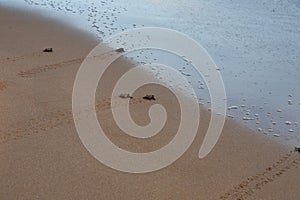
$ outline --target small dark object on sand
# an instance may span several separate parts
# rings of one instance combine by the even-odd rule
[[[300,152],[300,147],[295,147],[295,151]]]
[[[116,52],[121,53],[125,52],[125,49],[123,48],[119,48],[115,50]]]
[[[46,48],[42,51],[45,52],[53,52],[53,49],[51,48]]]
[[[155,95],[147,95],[143,97],[143,99],[150,100],[154,100],[155,102],[156,98],[153,96]]]
[[[125,99],[129,99],[127,98],[132,99],[134,98],[129,94],[120,94],[119,97]]]

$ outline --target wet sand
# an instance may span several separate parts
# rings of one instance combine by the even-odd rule
[[[210,112],[201,111],[201,120],[197,136],[189,150],[178,160],[170,166],[155,172],[138,175],[118,172],[105,166],[93,158],[82,144],[77,134],[72,117],[72,88],[76,73],[83,59],[98,42],[93,36],[62,24],[30,13],[0,7],[0,45],[0,146],[0,199],[7,199],[298,199],[300,195],[299,189],[300,155],[289,148],[275,143],[267,137],[258,134],[228,119],[220,139],[213,151],[203,160],[197,159],[198,152],[209,122]],[[150,91],[159,97],[156,103],[162,103],[173,117],[158,136],[142,141],[126,136],[115,126],[111,115],[110,98],[108,94],[118,76],[131,67],[130,63],[120,59],[107,73],[107,79],[100,82],[96,102],[96,107],[99,121],[104,128],[109,131],[108,137],[122,148],[137,151],[158,149],[169,141],[177,127],[179,113],[173,96],[162,88],[149,86],[141,88],[135,95],[139,96]],[[136,97],[130,103],[134,119],[140,124],[146,124],[149,120],[146,116],[146,112],[152,103]],[[51,53],[41,52],[45,47],[52,47],[55,51]]]

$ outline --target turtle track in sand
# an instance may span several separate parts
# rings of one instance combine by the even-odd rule
[[[24,137],[29,135],[41,133],[58,126],[63,123],[72,123],[73,121],[72,111],[71,110],[67,111],[55,111],[47,113],[45,115],[35,118],[26,119],[8,130],[0,130],[0,144],[6,143],[12,140],[17,140]],[[85,58],[75,58],[73,59],[65,60],[51,64],[46,64],[30,68],[30,69],[17,72],[17,76],[24,78],[34,78],[38,74],[53,70],[59,69],[65,67],[83,62]],[[17,56],[4,58],[0,58],[0,64],[5,63],[17,62],[34,57],[39,57],[45,54],[38,52],[34,52],[21,56]],[[104,101],[96,103],[96,110],[110,109],[110,99]],[[87,57],[87,60],[96,59],[100,59],[107,56],[111,55],[112,53],[116,53],[113,49],[103,54],[91,57]],[[146,101],[142,99],[132,99],[129,104],[146,103]],[[7,89],[7,81],[0,81],[0,91],[6,89]]]
[[[30,69],[21,71],[18,72],[17,75],[23,78],[31,78],[37,75],[38,74],[52,70],[54,70],[76,64],[81,64],[84,60],[101,59],[114,53],[114,50],[112,50],[102,55],[98,55],[91,57],[73,58],[74,59],[65,60],[51,64],[47,64],[34,67]]]
[[[87,58],[87,60],[92,59],[100,59],[109,55],[116,52],[113,50],[106,52],[105,54],[93,56],[93,57],[86,57],[74,58],[53,63],[54,64],[46,64],[37,66],[26,70],[22,70],[18,72],[17,71],[17,75],[23,78],[30,78],[34,77],[38,74],[52,70],[54,70],[69,66],[75,64],[80,64]],[[42,57],[43,55],[47,55],[43,52],[32,52],[34,53],[30,53],[20,56],[16,56],[10,57],[0,58],[0,64],[12,63],[21,61],[27,59],[38,57]]]
[[[38,57],[42,55],[44,53],[42,52],[34,52],[30,53],[18,56],[6,57],[4,57],[0,58],[0,64],[2,63],[6,63],[19,61],[24,60],[30,58]]]
[[[48,64],[42,65],[32,68],[28,70],[20,71],[17,74],[17,75],[23,78],[31,78],[38,74],[51,70],[55,70],[60,68],[69,66],[74,64],[78,64],[82,62],[83,60],[83,58],[76,58],[78,59],[73,59],[65,61],[58,62],[53,64]]]
[[[9,141],[21,139],[27,136],[37,134],[41,134],[62,124],[69,124],[73,123],[73,115],[71,109],[66,111],[53,111],[48,113],[41,117],[31,118],[24,121],[20,122],[13,127],[12,127],[7,130],[0,130],[0,145],[9,142]],[[96,103],[96,111],[111,109],[111,102],[110,98],[104,101],[100,101]],[[129,101],[131,105],[145,103],[148,101],[141,99],[132,99]],[[84,112],[88,112],[88,109],[82,111]]]
[[[298,154],[294,151],[290,151],[290,152],[286,154],[270,166],[260,173],[256,174],[253,176],[249,177],[245,180],[240,183],[220,197],[221,200],[236,199],[246,199],[251,196],[256,192],[254,191],[260,190],[266,185],[274,181],[283,175],[290,170],[296,168],[298,168],[300,163],[300,158]]]

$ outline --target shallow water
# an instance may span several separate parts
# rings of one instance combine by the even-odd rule
[[[253,129],[261,128],[263,133],[269,137],[293,145],[300,145],[300,122],[300,5],[298,0],[285,1],[261,0],[243,0],[238,2],[227,0],[214,0],[210,1],[198,0],[181,1],[177,0],[147,0],[143,1],[137,0],[126,1],[122,0],[101,1],[93,0],[82,1],[78,0],[13,0],[2,4],[13,4],[24,8],[42,11],[44,15],[53,16],[95,34],[101,39],[122,31],[137,27],[150,26],[156,26],[175,29],[189,35],[205,47],[220,69],[225,85],[228,101],[228,106],[237,105],[238,109],[227,110],[229,115]],[[169,56],[158,52],[152,54],[143,51],[142,56],[137,57],[138,53],[130,55],[134,60],[142,62],[150,62],[154,58],[172,65],[186,73],[193,74],[189,78],[192,82],[204,104],[209,107],[209,94],[200,76],[195,76],[190,65],[175,59],[165,59]],[[254,118],[254,120],[243,120],[243,117]],[[284,121],[291,121],[292,125],[287,125]]]

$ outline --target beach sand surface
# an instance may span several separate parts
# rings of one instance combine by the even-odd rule
[[[135,174],[123,173],[107,167],[92,157],[82,144],[76,131],[72,116],[72,89],[77,70],[85,57],[99,42],[93,36],[66,25],[28,12],[2,7],[0,11],[0,151],[0,199],[271,199],[300,199],[299,185],[300,181],[300,155],[289,148],[279,144],[228,119],[219,141],[211,153],[201,161],[197,156],[209,123],[210,113],[201,109],[201,119],[197,136],[192,145],[184,155],[170,166],[155,172],[143,174]],[[146,140],[137,139],[127,136],[118,128],[113,120],[110,103],[110,92],[117,79],[133,65],[125,59],[120,59],[109,68],[104,79],[100,81],[96,99],[96,106],[99,122],[111,140],[122,148],[138,152],[151,151],[160,148],[169,142],[176,132],[180,118],[180,111],[175,96],[165,88],[151,85],[142,87],[133,95],[138,97],[130,101],[130,107],[133,119],[139,124],[144,125],[149,122],[147,112],[153,102],[141,99],[142,95],[149,92],[155,94],[158,103],[164,105],[170,117],[160,134]],[[47,47],[52,47],[54,51],[50,53],[41,52]]]

